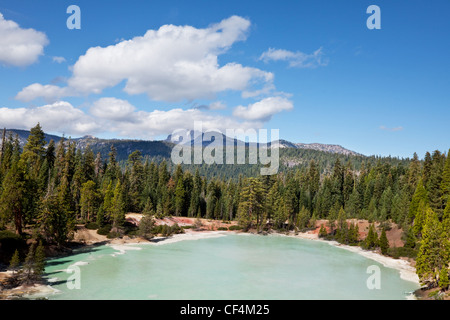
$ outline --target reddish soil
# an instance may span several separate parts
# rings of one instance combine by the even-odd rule
[[[403,231],[399,226],[394,223],[391,223],[391,229],[385,232],[388,239],[390,247],[403,247],[404,243],[402,239],[402,235]],[[359,230],[359,236],[360,240],[365,239],[368,233],[370,223],[366,220],[348,219],[348,223],[357,223]],[[329,220],[318,220],[316,223],[316,229],[312,232],[318,234],[320,229],[320,226],[323,225],[326,227],[328,232],[330,231],[327,225]],[[378,229],[381,223],[375,223],[377,230],[378,236],[382,235],[381,234],[381,230]]]

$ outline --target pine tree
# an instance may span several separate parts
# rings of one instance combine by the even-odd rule
[[[45,263],[46,265],[45,258],[45,254],[44,247],[41,241],[40,241],[38,246],[36,249],[34,260],[35,261],[34,266],[34,276],[35,276],[37,280],[41,279],[45,269]]]
[[[319,231],[319,237],[321,237],[322,238],[327,236],[328,234],[326,227],[322,224],[321,225]]]
[[[129,155],[128,160],[129,182],[129,188],[128,192],[130,199],[130,210],[134,212],[140,212],[142,209],[144,204],[142,198],[141,198],[143,190],[144,182],[144,167],[142,161],[142,155],[140,151],[135,151]]]
[[[420,176],[420,166],[421,166],[417,153],[414,153],[413,158],[410,163],[408,172],[408,176],[407,176],[409,188],[410,190],[414,190],[416,187],[418,180]]]
[[[264,208],[264,189],[261,182],[255,178],[249,178],[247,183],[242,190],[240,195],[241,197],[241,201],[239,205],[238,217],[240,225],[246,230],[247,230],[252,226],[254,217],[257,220],[256,225],[258,229],[260,225],[260,221]]]
[[[84,221],[88,222],[94,219],[94,212],[97,212],[98,208],[97,204],[99,199],[99,195],[97,191],[97,187],[94,181],[90,180],[82,185],[81,191],[80,202],[81,216]]]
[[[113,227],[118,228],[116,227],[121,227],[125,221],[125,206],[123,190],[120,181],[117,182],[114,192],[114,195],[112,201],[112,217]]]
[[[336,234],[337,241],[343,243],[347,243],[348,241],[348,230],[347,219],[346,215],[345,210],[341,207],[338,214],[338,218]]]
[[[448,235],[450,235],[450,200],[447,204],[446,208],[445,208],[443,216],[442,221],[443,232]]]
[[[442,202],[448,204],[450,201],[450,148],[446,158],[446,159],[442,174],[442,178],[440,187],[440,191],[442,196]]]
[[[379,242],[379,246],[383,255],[386,255],[388,251],[389,247],[389,242],[387,238],[385,229],[383,228],[382,232],[380,236]]]
[[[441,186],[444,166],[443,156],[440,151],[437,150],[433,152],[432,159],[432,164],[429,178],[427,184],[425,185],[428,192],[429,205],[438,215],[440,218],[442,215],[445,205],[443,202],[443,198]]]
[[[175,192],[175,214],[176,216],[180,216],[184,214],[185,200],[186,196],[186,192],[185,192],[183,179],[182,177],[178,179],[178,181],[177,186]]]
[[[365,245],[367,249],[372,249],[378,246],[378,237],[374,224],[370,224],[368,234],[365,240]]]
[[[51,139],[47,147],[45,157],[47,161],[47,163],[50,169],[53,168],[55,160],[55,143],[53,139]]]
[[[34,180],[38,175],[39,170],[40,166],[46,155],[45,147],[46,143],[45,139],[45,135],[39,123],[31,129],[21,157],[26,165],[30,167],[29,173]]]
[[[419,205],[416,211],[415,216],[413,223],[413,230],[416,237],[419,238],[422,236],[423,229],[426,222],[427,211],[429,208],[428,203],[427,205],[424,201],[420,201]]]
[[[9,268],[13,273],[13,275],[15,275],[19,269],[20,263],[19,253],[17,249],[16,249],[10,261]]]
[[[440,271],[444,266],[445,263],[448,263],[445,258],[446,251],[441,249],[443,249],[442,226],[437,215],[430,207],[427,211],[426,221],[422,235],[422,239],[416,261],[416,271],[422,284],[428,284],[432,285],[437,283],[437,279]]]
[[[139,234],[143,237],[147,239],[149,239],[153,237],[154,220],[153,215],[154,217],[154,212],[150,212],[149,214],[145,215],[144,215],[139,224]]]
[[[349,231],[349,244],[352,245],[356,245],[359,241],[359,228],[357,223],[353,224],[353,223],[349,226],[351,227]]]
[[[426,152],[423,165],[422,176],[423,185],[425,185],[425,187],[428,183],[429,177],[430,179],[432,164],[432,160],[430,152]]]
[[[62,178],[59,185],[56,191],[56,198],[58,203],[58,207],[55,212],[56,216],[54,220],[54,229],[56,232],[56,240],[58,244],[62,244],[68,239],[69,233],[73,231],[75,226],[75,213],[72,209],[72,195],[70,189],[70,164],[69,160],[70,154],[68,151]]]
[[[24,262],[23,269],[24,280],[26,284],[30,284],[34,282],[35,278],[34,275],[35,265],[36,267],[35,260],[35,243],[32,243],[29,248],[27,255]]]
[[[415,248],[416,246],[416,238],[412,227],[408,227],[407,230],[404,231],[405,240],[404,247],[409,248]]]
[[[439,276],[439,284],[438,284],[441,289],[444,290],[444,291],[448,289],[449,285],[449,271],[447,267],[443,267],[440,271]]]
[[[25,185],[24,170],[20,163],[14,162],[3,181],[2,188],[2,192],[0,198],[0,217],[8,221],[13,218],[16,234],[22,234],[23,219],[24,211],[24,201],[26,200],[24,196],[26,192]]]
[[[422,202],[426,205],[428,203],[427,192],[422,182],[421,178],[418,183],[415,191],[410,204],[409,211],[409,216],[408,216],[411,222],[415,219],[420,202]]]

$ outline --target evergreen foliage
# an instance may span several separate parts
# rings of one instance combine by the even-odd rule
[[[140,142],[126,145],[117,139],[101,145],[95,142],[77,149],[75,141],[63,138],[50,141],[39,124],[32,128],[22,151],[18,137],[2,132],[0,155],[0,229],[12,230],[22,239],[37,233],[46,245],[64,246],[71,238],[77,223],[98,225],[100,233],[119,236],[128,231],[125,219],[126,212],[136,212],[159,218],[172,215],[197,218],[219,219],[224,221],[237,220],[244,230],[254,229],[258,232],[271,228],[286,231],[297,231],[315,227],[315,220],[328,220],[328,232],[322,224],[318,233],[323,237],[331,237],[345,244],[359,244],[359,226],[349,223],[349,219],[366,219],[372,223],[362,244],[369,249],[380,248],[383,253],[392,252],[386,245],[385,232],[382,227],[380,240],[373,224],[388,221],[401,226],[405,232],[405,250],[417,251],[418,273],[424,283],[437,285],[445,271],[450,269],[449,235],[450,231],[450,155],[437,151],[427,152],[422,162],[415,153],[412,159],[399,159],[388,157],[347,156],[311,150],[287,148],[280,150],[280,172],[272,176],[259,176],[259,165],[173,165],[169,160],[171,143],[149,143],[146,147]],[[167,235],[178,230],[152,226],[152,218],[146,218],[140,232],[151,237],[158,230]],[[36,262],[27,256],[23,265],[23,274],[28,275]],[[8,255],[8,264],[12,251]]]

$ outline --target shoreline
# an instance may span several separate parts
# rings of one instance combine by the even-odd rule
[[[384,266],[390,268],[398,270],[400,272],[400,276],[403,280],[413,282],[419,285],[421,284],[417,275],[415,267],[409,262],[400,258],[398,259],[383,255],[374,251],[365,250],[359,246],[353,246],[342,244],[336,241],[324,240],[319,238],[317,234],[305,233],[298,233],[297,235],[291,234],[285,236],[293,237],[310,240],[318,241],[359,254],[367,258],[375,261],[380,263]]]
[[[118,251],[113,256],[125,254],[127,250],[140,250],[141,248],[132,245],[152,245],[157,246],[176,242],[221,237],[231,234],[256,234],[250,233],[231,231],[213,231],[209,230],[201,231],[195,231],[188,229],[185,233],[172,235],[168,237],[156,237],[149,240],[141,238],[109,239],[106,241],[95,241],[87,243],[79,243],[78,249],[86,249],[101,245],[109,246]],[[408,261],[400,259],[384,256],[376,252],[365,250],[358,246],[352,246],[341,244],[335,241],[324,240],[319,238],[317,234],[306,232],[296,234],[292,233],[287,234],[275,232],[267,233],[267,235],[283,236],[307,240],[324,242],[335,247],[344,249],[358,254],[381,264],[386,267],[394,269],[399,271],[402,280],[414,282],[420,286],[419,280],[414,268]],[[0,291],[0,299],[12,299],[29,298],[34,299],[46,297],[50,294],[58,293],[58,290],[51,287],[51,283],[46,283],[42,284],[35,284],[31,286],[22,286],[10,289]],[[419,298],[414,291],[409,298],[416,300]],[[7,275],[8,271],[2,273]]]

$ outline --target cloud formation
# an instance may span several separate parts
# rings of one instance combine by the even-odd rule
[[[238,63],[231,62],[221,66],[218,61],[218,56],[225,53],[234,43],[245,40],[250,24],[249,20],[236,16],[232,16],[206,28],[200,29],[189,26],[164,25],[157,30],[148,30],[145,35],[132,38],[107,47],[92,47],[83,55],[79,58],[72,68],[72,75],[67,82],[68,86],[65,95],[73,95],[100,94],[104,89],[116,86],[120,83],[125,82],[124,91],[130,95],[146,93],[151,100],[174,102],[204,98],[213,99],[217,93],[228,91],[253,91],[265,86],[270,86],[273,80],[273,74],[256,68],[244,66]],[[19,94],[17,99],[30,99],[31,95]],[[48,98],[49,89],[42,94]],[[56,95],[63,91],[54,90]],[[30,91],[27,87],[21,91]]]
[[[382,125],[379,127],[381,130],[393,132],[402,131],[404,128],[401,126],[390,128],[383,125]]]
[[[225,132],[226,129],[235,129],[240,128],[245,129],[262,127],[263,123],[260,121],[240,121],[232,117],[214,114],[208,112],[198,108],[193,108],[185,110],[180,108],[176,108],[168,110],[154,110],[150,112],[138,110],[127,101],[125,100],[113,98],[103,98],[93,103],[90,112],[102,126],[107,128],[111,131],[126,137],[149,139],[159,135],[167,135],[176,130],[183,129],[190,130],[194,129],[194,123],[201,121],[204,130],[219,130]]]
[[[39,56],[43,54],[44,47],[50,42],[44,32],[37,31],[31,28],[27,29],[23,29],[15,21],[3,19],[5,18],[0,12],[0,64],[12,66],[23,67],[30,65],[36,62]]]
[[[70,92],[69,88],[65,87],[61,87],[54,85],[43,85],[39,83],[35,83],[28,86],[23,89],[16,95],[15,99],[25,102],[29,102],[38,98],[42,98],[48,102],[54,102],[60,98],[66,96]]]
[[[271,119],[274,114],[284,111],[293,110],[293,103],[289,100],[283,97],[269,97],[262,100],[252,104],[246,107],[243,106],[239,106],[234,109],[233,114],[234,116],[248,120],[255,121],[267,121]]]
[[[52,61],[60,64],[61,63],[66,62],[66,59],[64,57],[58,56],[54,56],[53,58],[52,56]]]
[[[325,60],[322,48],[320,48],[311,54],[306,54],[300,51],[294,52],[282,49],[269,48],[268,50],[261,55],[259,59],[265,62],[274,61],[287,61],[290,67],[305,68],[315,68],[321,66],[325,66],[329,63],[326,58]]]
[[[29,129],[33,127],[39,122],[47,132],[57,132],[78,135],[96,132],[100,127],[98,123],[91,117],[87,115],[81,110],[74,107],[69,103],[64,101],[60,101],[55,103],[33,108],[0,108],[0,122],[3,127],[15,129]]]
[[[35,108],[0,108],[0,122],[5,128],[28,129],[34,126],[39,122],[46,132],[59,133],[74,136],[109,132],[124,138],[153,139],[158,136],[170,134],[179,129],[194,130],[194,122],[202,122],[203,130],[217,130],[224,132],[228,129],[260,129],[265,123],[259,119],[248,119],[240,120],[231,116],[220,115],[196,108],[187,109],[175,108],[168,110],[141,111],[127,101],[111,97],[106,97],[93,102],[88,112],[75,107],[67,101],[60,101]]]

